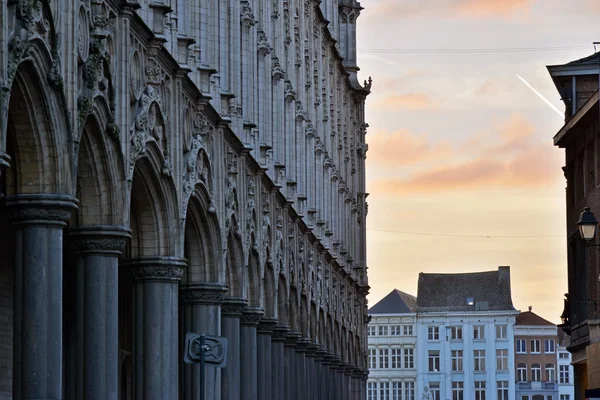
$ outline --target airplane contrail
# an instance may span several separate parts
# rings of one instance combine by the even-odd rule
[[[556,112],[562,118],[564,118],[564,113],[562,112],[533,87],[523,78],[517,74],[515,75],[529,88],[542,100]]]

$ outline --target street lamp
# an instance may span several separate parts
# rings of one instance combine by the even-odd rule
[[[595,218],[594,214],[591,212],[589,207],[585,207],[583,212],[582,212],[579,220],[577,223],[579,230],[580,235],[582,239],[589,243],[594,238],[598,222]]]

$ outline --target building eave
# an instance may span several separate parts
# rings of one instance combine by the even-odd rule
[[[556,134],[553,139],[555,145],[561,147],[561,143],[570,132],[587,113],[598,103],[599,97],[599,93],[597,90],[586,102],[563,126]]]

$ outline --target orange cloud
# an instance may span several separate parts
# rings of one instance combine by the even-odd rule
[[[559,181],[562,177],[560,168],[563,162],[560,151],[556,151],[550,143],[534,141],[535,127],[521,115],[513,115],[510,119],[493,127],[485,136],[481,134],[463,145],[453,149],[448,147],[446,154],[457,156],[454,162],[442,167],[431,167],[406,178],[398,179],[373,180],[369,187],[371,193],[386,193],[400,195],[415,193],[431,193],[448,192],[463,189],[479,189],[489,187],[504,187],[509,188],[543,186]],[[372,156],[376,158],[380,151],[388,159],[393,154],[393,150],[379,150]],[[416,142],[425,150],[429,149],[427,139],[420,138],[421,142]],[[402,136],[398,136],[394,147],[401,147]],[[413,140],[409,148],[420,150]],[[391,142],[383,141],[380,146],[392,146]],[[459,160],[458,156],[468,157],[466,161]]]
[[[375,102],[373,106],[376,107],[390,110],[394,110],[411,109],[409,110],[432,108],[436,106],[429,96],[423,93],[413,93],[411,94],[401,94],[388,96]]]
[[[461,15],[478,17],[481,16],[503,16],[505,17],[513,15],[519,12],[528,12],[533,2],[532,0],[462,0],[455,2],[455,5],[457,14]]]
[[[369,133],[368,138],[369,150],[368,155],[369,162],[390,166],[394,166],[414,164],[425,160],[446,158],[454,151],[448,143],[431,143],[428,137],[423,134],[416,134],[409,130],[403,129],[392,133],[388,132],[381,132]]]
[[[404,18],[408,18],[418,16],[428,16],[451,17],[456,16],[468,18],[495,17],[508,18],[514,17],[518,13],[528,13],[535,0],[437,0],[433,1],[417,0],[381,0],[367,7],[366,17],[391,19]]]
[[[498,94],[499,90],[499,89],[498,85],[494,82],[490,80],[486,80],[481,86],[476,89],[475,89],[474,93],[476,96],[480,96],[482,97],[486,96],[490,96]]]

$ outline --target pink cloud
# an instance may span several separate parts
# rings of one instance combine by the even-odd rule
[[[374,102],[373,107],[389,110],[397,110],[408,109],[412,110],[417,109],[435,108],[435,103],[426,93],[410,93],[408,94],[400,94],[388,96]]]
[[[447,158],[452,154],[453,150],[449,144],[445,142],[441,143],[432,143],[425,134],[418,134],[406,129],[392,132],[381,132],[369,133],[368,138],[369,149],[368,156],[369,163],[374,163],[389,166],[396,166],[413,164],[433,159],[442,159]]]
[[[457,15],[462,15],[475,17],[486,16],[498,16],[509,17],[517,13],[527,13],[534,2],[531,0],[461,0],[454,2]]]

